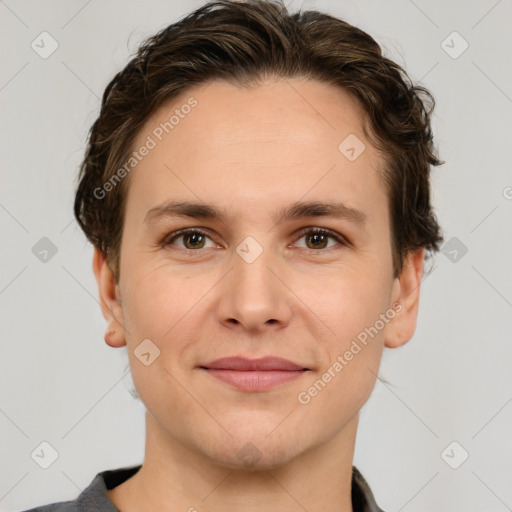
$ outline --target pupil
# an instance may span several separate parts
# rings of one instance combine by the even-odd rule
[[[198,233],[194,233],[196,234],[191,234],[187,236],[187,240],[189,243],[192,239],[191,245],[195,248],[198,246],[197,241],[201,242],[204,236]]]
[[[326,241],[325,240],[326,236],[322,234],[315,234],[309,237],[310,240],[314,240],[319,241],[320,237],[321,238],[325,239],[321,241],[321,243]],[[319,246],[316,242],[312,242],[315,247],[316,248],[320,247]],[[325,244],[323,244],[322,247],[325,247]]]

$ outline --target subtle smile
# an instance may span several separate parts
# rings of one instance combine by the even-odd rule
[[[251,359],[240,357],[226,357],[211,362],[199,367],[204,370],[210,375],[243,391],[264,391],[293,381],[301,377],[309,369],[285,359],[274,357],[266,357],[258,359]]]

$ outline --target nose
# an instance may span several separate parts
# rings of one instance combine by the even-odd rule
[[[282,271],[279,273],[279,262],[270,250],[264,250],[252,262],[250,258],[244,258],[242,252],[238,253],[234,252],[232,257],[233,263],[232,269],[222,282],[218,297],[218,306],[217,310],[219,322],[232,329],[236,328],[254,333],[271,329],[273,330],[282,328],[290,322],[292,308],[291,303],[293,295],[283,281]]]

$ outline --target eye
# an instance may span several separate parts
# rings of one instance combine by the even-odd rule
[[[313,251],[317,251],[323,249],[331,249],[337,245],[327,246],[329,238],[336,240],[340,246],[348,246],[349,244],[348,240],[340,234],[333,231],[322,228],[313,228],[309,227],[301,231],[299,240],[304,238],[305,240],[306,247],[301,247]]]
[[[189,228],[187,229],[183,229],[173,233],[164,239],[161,244],[162,246],[173,245],[175,240],[182,239],[183,241],[183,246],[177,245],[186,250],[196,250],[205,248],[206,239],[212,239],[203,230],[196,228]]]
[[[168,245],[177,245],[183,249],[191,251],[195,251],[206,248],[215,248],[216,245],[208,234],[200,228],[186,228],[170,234],[164,238],[160,245],[164,247]],[[324,228],[307,227],[300,232],[300,239],[304,238],[306,244],[305,249],[318,252],[323,249],[331,249],[337,246],[349,246],[348,240],[340,234]],[[328,246],[328,238],[335,240],[339,243]],[[205,246],[208,238],[213,244],[209,247]],[[182,239],[182,245],[175,244],[175,240]]]

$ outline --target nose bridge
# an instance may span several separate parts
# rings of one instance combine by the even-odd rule
[[[287,323],[289,314],[288,299],[285,287],[277,277],[279,264],[278,259],[269,246],[264,246],[263,235],[259,237],[262,243],[257,240],[255,236],[247,236],[235,249],[232,256],[232,263],[233,269],[226,282],[220,312],[222,322],[231,322],[235,320],[246,327],[252,329],[264,326],[270,320]]]
[[[235,270],[237,271],[239,275],[250,281],[253,281],[253,284],[258,284],[259,282],[266,281],[268,276],[270,273],[268,269],[273,264],[275,267],[276,261],[275,255],[271,255],[271,249],[265,250],[252,261],[248,261],[239,255],[238,258],[234,258],[236,262]]]
[[[233,276],[233,285],[235,285],[238,293],[243,295],[247,295],[246,299],[252,298],[259,301],[263,299],[268,300],[275,295],[275,282],[275,275],[268,269],[276,266],[276,258],[268,244],[264,245],[256,240],[254,236],[248,236],[237,246],[233,258],[234,269]],[[264,237],[259,236],[260,240]]]

